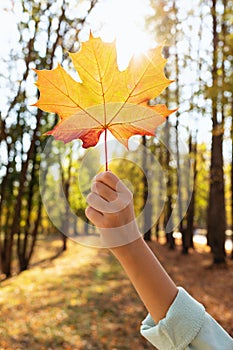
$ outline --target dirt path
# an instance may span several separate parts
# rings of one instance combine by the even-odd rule
[[[105,250],[89,249],[70,242],[68,251],[55,260],[38,265],[16,277],[2,283],[0,290],[0,350],[46,350],[114,350],[118,349],[127,350],[149,350],[155,349],[139,335],[140,321],[146,316],[146,311],[117,261]],[[185,287],[192,295],[204,304],[209,312],[232,334],[233,303],[232,298],[233,268],[233,262],[229,261],[229,268],[225,270],[209,270],[204,267],[210,263],[210,255],[193,252],[188,256],[182,256],[179,251],[170,251],[165,247],[151,242],[151,247],[156,253],[161,261],[178,285]]]

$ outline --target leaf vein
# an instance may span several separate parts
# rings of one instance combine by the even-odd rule
[[[99,125],[103,126],[102,123],[101,123],[94,117],[90,114],[82,107],[74,100],[68,95],[63,92],[65,91],[60,90],[56,85],[47,78],[45,76],[45,78],[49,83],[55,87],[55,89],[56,89],[61,92],[61,94],[65,95],[66,96],[75,104],[76,104],[76,106],[86,113],[87,113],[89,117],[96,121]]]

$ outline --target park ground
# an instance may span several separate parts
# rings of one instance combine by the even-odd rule
[[[68,250],[55,259],[50,259],[59,249],[60,241],[55,239],[47,242],[40,240],[30,270],[26,271],[0,283],[0,350],[72,350],[130,350],[134,349],[141,350],[155,349],[139,334],[140,321],[146,316],[146,311],[140,300],[119,264],[108,251],[101,249],[88,248],[72,242],[68,241]],[[233,283],[233,261],[228,258],[227,263],[228,267],[211,268],[211,256],[205,247],[200,245],[188,255],[181,255],[179,246],[174,252],[153,241],[150,246],[166,269],[178,285],[185,287],[195,298],[203,303],[208,312],[233,336],[233,301],[232,297]]]

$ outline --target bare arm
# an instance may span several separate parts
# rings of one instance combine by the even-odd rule
[[[109,233],[122,236],[121,244],[116,247],[108,247],[119,261],[123,267],[147,309],[156,323],[163,318],[164,318],[178,291],[174,283],[168,275],[150,249],[139,234],[135,219],[133,205],[132,195],[122,182],[111,172],[105,172],[97,175],[92,185],[91,193],[89,194],[87,199],[89,206],[86,210],[86,215],[100,230],[101,234],[106,237]],[[128,243],[124,236],[129,229],[131,238],[135,233],[135,239]]]
[[[113,253],[120,262],[125,270],[144,304],[156,323],[163,318],[164,318],[177,293],[177,288],[160,264],[142,238],[140,238],[135,241],[126,245],[112,249]]]

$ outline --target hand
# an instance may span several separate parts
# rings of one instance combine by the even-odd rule
[[[100,232],[102,241],[109,247],[117,246],[126,244],[140,237],[140,234],[136,223],[133,205],[133,195],[118,177],[111,172],[107,171],[99,174],[95,177],[91,187],[91,192],[87,197],[88,206],[85,212],[88,219],[98,227]]]

